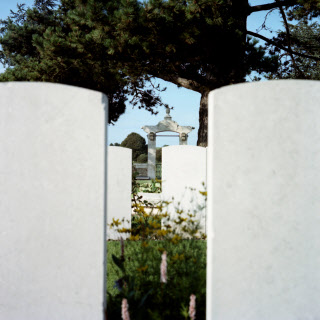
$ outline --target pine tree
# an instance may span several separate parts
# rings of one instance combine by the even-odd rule
[[[306,19],[296,24],[288,24],[290,32],[290,44],[293,51],[301,55],[302,56],[296,55],[293,60],[291,56],[288,52],[282,51],[278,48],[279,56],[279,69],[274,73],[270,73],[268,76],[269,79],[302,79],[320,80],[320,25],[316,22],[308,22]],[[286,32],[280,32],[275,40],[278,43],[284,45],[287,41]],[[270,50],[278,50],[274,46],[270,45]],[[318,60],[308,58],[308,56],[318,57]]]
[[[266,72],[274,74],[279,66],[278,58],[279,54],[273,50],[268,56],[266,48],[257,45],[255,38],[262,39],[268,43],[277,45],[277,41],[273,41],[247,29],[246,24],[247,17],[254,12],[278,9],[286,12],[288,18],[313,18],[319,15],[319,0],[279,0],[267,4],[251,6],[247,0],[149,0],[144,2],[136,0],[63,0],[59,3],[53,0],[36,0],[34,6],[27,10],[22,6],[6,20],[2,22],[0,42],[1,46],[0,59],[9,68],[0,77],[0,81],[20,80],[57,82],[75,85],[101,91],[108,95],[110,104],[109,122],[115,122],[125,110],[125,103],[129,95],[131,104],[156,113],[156,107],[164,104],[158,95],[162,88],[153,86],[153,79],[158,78],[201,93],[201,98],[199,115],[200,127],[198,134],[198,145],[206,146],[207,141],[207,104],[208,92],[222,86],[245,81],[245,77],[253,71],[262,74]],[[290,45],[278,42],[286,52],[291,52]]]

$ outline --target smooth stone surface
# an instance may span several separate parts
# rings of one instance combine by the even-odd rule
[[[170,201],[174,198],[173,202],[169,205],[168,209],[173,218],[175,216],[176,208],[180,210],[184,210],[184,213],[196,213],[196,219],[201,222],[201,229],[204,233],[206,229],[206,210],[198,208],[205,206],[205,198],[198,192],[206,190],[202,183],[206,184],[206,148],[193,146],[178,145],[180,146],[169,146],[162,149],[162,199],[166,201]]]
[[[0,320],[103,320],[105,270],[105,161],[107,97],[99,92],[59,84],[14,82],[12,83],[0,83],[0,241]]]
[[[220,320],[296,320],[319,319],[320,315],[319,295],[320,291],[320,108],[320,82],[287,80],[235,85],[211,92],[209,98],[208,194],[208,245],[207,274],[207,319]]]
[[[132,174],[132,149],[114,146],[108,146],[108,170],[107,179],[108,183],[107,192],[107,223],[111,225],[113,219],[121,221],[125,220],[119,228],[121,229],[122,227],[129,228],[131,227],[131,196]],[[114,229],[107,228],[107,239],[119,240],[121,236],[124,239],[128,238],[129,234],[127,233],[119,233]]]

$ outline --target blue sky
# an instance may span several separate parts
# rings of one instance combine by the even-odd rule
[[[196,145],[197,139],[197,133],[199,126],[198,122],[199,120],[198,111],[199,113],[200,94],[183,88],[180,88],[170,83],[160,80],[158,81],[163,87],[167,87],[167,90],[161,94],[163,101],[174,107],[171,113],[172,119],[181,125],[192,126],[196,128],[189,135],[188,143],[191,145]],[[115,125],[108,125],[108,144],[123,141],[127,135],[132,132],[136,132],[146,138],[146,133],[140,128],[145,125],[155,125],[164,118],[165,114],[164,108],[158,108],[159,113],[155,116],[142,109],[133,108],[128,102],[126,112],[119,119]],[[13,0],[0,0],[0,19],[5,19],[10,13],[10,9],[16,10],[16,2],[24,3],[28,6],[32,5],[34,1],[32,0],[17,1]],[[260,26],[263,21],[263,17],[265,16],[265,12],[251,14],[248,19],[248,29],[255,32]],[[267,25],[275,30],[282,28],[281,27],[279,12],[275,11],[268,17]],[[157,137],[157,146],[172,145],[178,144],[178,137],[169,138]],[[250,3],[256,5],[273,2],[273,0],[268,1],[264,0],[255,0]],[[265,31],[260,34],[270,35]],[[3,70],[0,66],[0,72]]]

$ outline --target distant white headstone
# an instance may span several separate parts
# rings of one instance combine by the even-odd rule
[[[207,275],[207,319],[226,320],[233,319],[258,320],[286,320],[319,319],[320,313],[319,295],[320,291],[320,113],[320,82],[310,81],[273,81],[260,83],[236,85],[216,90],[209,95],[208,196],[208,246]]]
[[[205,191],[206,183],[206,148],[194,146],[182,145],[177,146],[171,146],[162,148],[162,199],[168,201],[172,201],[172,204],[168,207],[171,214],[175,212],[175,208],[182,210],[186,213],[197,213],[197,220],[201,221],[201,228],[204,233],[205,231],[205,221],[206,217],[205,210],[205,197],[199,193],[201,191]]]
[[[0,86],[0,268],[0,319],[7,320],[30,319],[35,320],[90,320],[103,319],[103,307],[105,292],[105,264],[104,259],[105,241],[105,161],[107,97],[99,92],[64,85],[41,83],[19,83],[0,83]]]
[[[119,228],[131,228],[131,197],[132,175],[132,149],[114,146],[108,146],[108,171],[107,178],[108,182],[107,193],[107,200],[108,224],[112,224],[113,219],[122,223]],[[126,239],[129,235],[129,233],[118,233],[115,228],[107,228],[107,238],[115,240],[121,238]]]

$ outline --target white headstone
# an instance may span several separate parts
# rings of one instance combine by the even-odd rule
[[[320,291],[320,114],[320,82],[310,81],[273,81],[259,83],[235,85],[210,92],[209,103],[208,192],[208,246],[207,275],[207,319],[226,320],[233,319],[258,320],[284,320],[319,319],[320,313],[319,295]]]
[[[0,256],[0,319],[11,320],[27,319],[38,320],[90,320],[103,319],[103,308],[105,292],[105,161],[107,97],[99,92],[58,84],[13,82],[0,84]]]
[[[107,192],[107,210],[108,224],[112,224],[113,219],[121,222],[124,218],[124,222],[118,227],[131,228],[131,197],[132,175],[132,149],[114,146],[108,146],[108,171],[107,179],[108,183]],[[107,238],[115,240],[121,238],[125,239],[130,235],[127,233],[120,233],[116,232],[116,229],[107,228]]]
[[[192,213],[197,212],[197,220],[201,220],[202,231],[205,232],[205,209],[203,208],[205,205],[205,197],[198,192],[206,190],[203,183],[206,185],[206,148],[194,146],[182,145],[178,146],[171,146],[162,148],[162,199],[166,201],[171,201],[172,197],[175,198],[169,208],[171,214],[175,211],[174,207],[181,209],[187,214],[188,211]],[[199,210],[199,206],[204,209]]]

